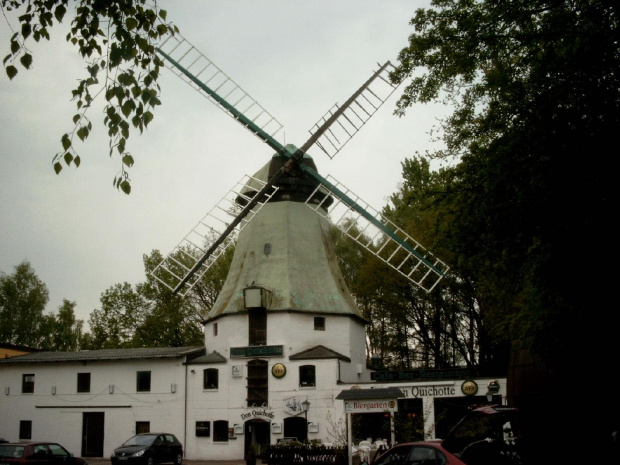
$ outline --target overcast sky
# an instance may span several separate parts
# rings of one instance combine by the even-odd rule
[[[32,46],[34,68],[9,81],[4,72],[0,78],[0,271],[10,275],[17,264],[27,259],[49,290],[50,298],[46,311],[56,313],[64,298],[77,303],[76,316],[86,322],[93,309],[100,308],[100,294],[118,282],[136,284],[145,280],[142,256],[156,249],[167,255],[195,225],[244,175],[253,175],[272,155],[271,149],[166,69],[161,80],[163,104],[155,110],[155,119],[144,134],[132,133],[127,147],[137,163],[130,171],[133,192],[128,197],[111,186],[120,166],[119,158],[108,156],[108,140],[99,108],[89,114],[94,130],[87,143],[76,145],[83,161],[79,169],[66,167],[59,176],[52,170],[52,157],[60,148],[60,136],[70,130],[76,104],[70,100],[76,80],[84,76],[84,65],[75,49],[64,41],[66,29],[53,31],[52,41]],[[386,60],[394,62],[412,30],[408,23],[417,8],[427,4],[419,0],[317,0],[309,1],[271,0],[235,1],[225,0],[160,1],[185,38],[205,54],[284,125],[286,142],[301,146],[309,136],[308,129],[336,103],[343,103]],[[333,160],[316,150],[309,151],[322,175],[331,175],[379,211],[401,181],[401,161],[433,147],[429,132],[444,111],[440,106],[417,105],[403,119],[392,115],[400,88]],[[0,17],[0,56],[8,54],[9,27]]]

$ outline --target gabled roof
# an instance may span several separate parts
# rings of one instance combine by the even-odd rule
[[[205,347],[196,347],[154,348],[105,349],[97,350],[88,350],[68,352],[62,352],[46,351],[16,356],[5,359],[0,359],[0,363],[34,363],[80,361],[113,360],[148,359],[169,358],[179,358],[187,356],[199,356],[205,353]]]
[[[185,363],[187,365],[205,364],[209,364],[226,363],[226,358],[216,351],[214,351],[209,354],[202,355],[198,357],[192,359]]]
[[[351,362],[351,359],[322,345],[319,345],[295,354],[289,356],[289,360],[300,360],[323,359],[339,359],[347,362]]]

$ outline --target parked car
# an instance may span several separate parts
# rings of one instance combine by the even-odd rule
[[[4,443],[8,443],[9,441],[3,438],[0,438],[0,444]]]
[[[57,443],[47,442],[15,443],[7,442],[0,444],[0,464],[5,465],[21,464],[36,465],[87,465],[87,462],[81,458],[76,457],[61,445]]]
[[[453,454],[442,447],[441,440],[428,440],[415,442],[398,444],[379,455],[375,456],[372,465],[385,465],[389,464],[408,465],[417,465],[421,464],[428,465],[467,465]]]
[[[516,408],[498,405],[487,405],[469,411],[443,439],[405,443],[397,445],[380,455],[376,455],[371,465],[382,465],[398,463],[400,465],[428,464],[437,465],[519,465],[526,464],[521,442],[520,415]]]
[[[131,465],[135,464],[148,465],[152,465],[160,463],[173,463],[177,465],[181,465],[183,461],[183,447],[180,441],[172,433],[143,433],[134,436],[127,440],[119,447],[114,450],[111,456],[111,461],[112,465]]]

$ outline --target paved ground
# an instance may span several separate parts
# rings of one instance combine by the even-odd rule
[[[184,460],[184,465],[246,465],[245,460],[188,460]],[[85,457],[84,460],[90,465],[110,465],[111,463],[109,458],[101,458]],[[261,465],[260,461],[257,461],[257,465]]]

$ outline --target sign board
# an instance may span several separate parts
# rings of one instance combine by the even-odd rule
[[[235,347],[230,347],[230,358],[249,358],[271,356],[283,356],[283,345],[266,345],[264,346],[257,346]]]
[[[345,413],[362,413],[385,412],[385,411],[394,412],[398,411],[398,404],[395,399],[372,399],[370,400],[349,400],[344,402]]]
[[[196,421],[196,429],[195,433],[197,437],[209,437],[210,435],[210,422],[208,421]]]

